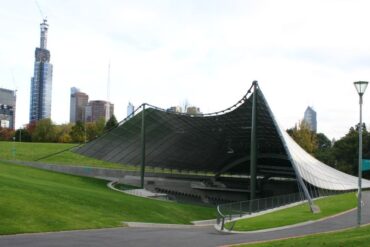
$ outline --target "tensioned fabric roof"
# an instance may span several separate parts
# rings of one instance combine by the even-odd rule
[[[145,160],[146,166],[181,170],[211,172],[219,175],[223,173],[236,174],[249,174],[250,166],[252,104],[253,93],[256,97],[257,176],[296,177],[296,171],[307,182],[319,188],[334,190],[347,190],[357,188],[357,178],[334,169],[317,160],[300,148],[276,122],[272,113],[259,87],[255,90],[252,94],[251,89],[238,103],[224,111],[202,115],[193,115],[170,112],[148,105],[144,112],[145,136]],[[140,112],[135,115],[123,121],[115,128],[98,138],[84,145],[75,152],[106,161],[140,166],[142,157],[142,139],[141,130],[143,114]],[[370,187],[370,181],[363,180],[363,187]]]

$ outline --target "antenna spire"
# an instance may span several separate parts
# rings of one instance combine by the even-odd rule
[[[47,23],[47,19],[45,19],[47,18],[43,19],[43,23],[40,24],[40,32],[41,30],[40,37],[40,48],[45,49],[47,49],[47,34],[49,25]]]
[[[106,121],[108,121],[109,120],[111,115],[110,110],[110,100],[109,102],[110,98],[110,59],[108,65],[108,70],[107,87],[107,95],[106,112]]]

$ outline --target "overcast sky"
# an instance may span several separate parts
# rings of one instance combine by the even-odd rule
[[[276,118],[285,128],[289,128],[302,119],[306,106],[313,106],[317,113],[318,121],[318,131],[337,139],[347,133],[349,128],[358,122],[358,96],[352,82],[359,80],[370,80],[370,1],[347,0],[273,1],[197,0],[191,1],[161,0],[133,1],[116,0],[37,0],[49,22],[48,44],[54,69],[53,78],[52,119],[56,124],[69,122],[69,107],[70,87],[76,86],[89,95],[91,100],[107,99],[108,64],[111,63],[110,88],[110,101],[115,104],[115,116],[120,120],[126,116],[127,105],[130,100],[136,107],[145,101],[163,108],[179,105],[186,100],[192,105],[199,106],[204,113],[221,110],[232,105],[246,93],[253,80],[257,80]],[[33,75],[34,49],[39,46],[39,25],[43,20],[35,2],[31,0],[0,0],[0,87],[18,90],[16,127],[27,123],[29,118],[30,79]],[[364,121],[370,123],[370,90],[364,97]]]

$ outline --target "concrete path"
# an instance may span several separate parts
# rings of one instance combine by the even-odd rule
[[[357,209],[342,215],[324,220],[291,228],[283,229],[272,231],[247,233],[241,234],[221,234],[212,227],[194,227],[189,229],[153,228],[121,228],[94,230],[61,232],[55,233],[27,234],[4,236],[0,237],[0,246],[25,247],[60,247],[64,246],[93,247],[103,246],[108,247],[119,247],[123,246],[127,247],[134,246],[148,247],[159,246],[174,246],[178,247],[193,246],[218,246],[241,243],[285,238],[323,232],[339,230],[356,226],[357,218]],[[364,192],[363,197],[365,203],[362,214],[363,224],[370,224],[370,192]]]

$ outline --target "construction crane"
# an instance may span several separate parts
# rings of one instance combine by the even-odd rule
[[[38,9],[43,20],[46,20],[47,18],[43,13],[43,12],[37,0],[35,0],[35,3]]]

